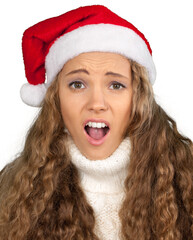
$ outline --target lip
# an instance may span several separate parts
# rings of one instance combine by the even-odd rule
[[[92,119],[88,119],[84,122],[83,127],[85,127],[85,126],[89,121],[94,122],[102,122],[106,124],[108,127],[110,131],[110,123],[107,121],[103,119],[98,119],[90,118]]]
[[[89,143],[95,146],[98,146],[104,143],[104,142],[109,135],[110,133],[110,126],[109,122],[103,119],[95,119],[91,118],[93,119],[87,119],[84,123],[83,127],[84,131],[84,133]],[[91,138],[87,133],[85,129],[85,125],[90,121],[95,122],[102,122],[106,124],[109,127],[109,131],[108,132],[102,139],[98,140]]]

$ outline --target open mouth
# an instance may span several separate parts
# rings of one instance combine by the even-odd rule
[[[85,125],[85,130],[88,135],[92,138],[96,140],[101,140],[109,131],[110,130],[109,127],[99,128],[94,128],[90,127],[87,125],[86,127]]]

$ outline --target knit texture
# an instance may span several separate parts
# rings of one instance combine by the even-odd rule
[[[95,232],[98,237],[102,240],[120,240],[120,231],[121,225],[118,213],[125,195],[124,188],[124,181],[127,175],[129,161],[130,147],[130,140],[128,137],[123,140],[119,146],[112,155],[105,159],[101,160],[90,160],[85,157],[79,150],[75,144],[71,136],[68,136],[67,146],[70,154],[72,163],[76,166],[79,172],[81,181],[81,185],[86,195],[88,201],[94,210],[96,222],[95,227]]]

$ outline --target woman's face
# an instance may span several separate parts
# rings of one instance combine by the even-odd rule
[[[76,145],[82,154],[89,159],[92,160],[104,159],[110,156],[117,148],[120,144],[122,140],[129,121],[131,109],[132,95],[132,82],[130,61],[121,55],[113,53],[97,52],[90,52],[81,54],[68,61],[64,66],[58,77],[59,77],[59,94],[61,110],[64,123],[71,135]],[[85,123],[98,121],[102,123],[106,121],[109,126],[108,132],[106,135],[104,128],[98,128],[94,125],[88,126],[85,129]],[[95,140],[96,137],[100,140]]]

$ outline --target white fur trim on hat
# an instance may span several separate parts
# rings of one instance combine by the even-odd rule
[[[42,84],[34,85],[27,83],[23,85],[20,90],[20,95],[23,102],[30,106],[36,107],[40,107],[41,104],[45,96],[47,89],[47,88],[46,84]]]
[[[156,76],[156,71],[154,63],[151,55],[144,40],[136,33],[132,30],[125,27],[120,26],[111,24],[93,24],[91,25],[83,26],[76,29],[71,32],[67,33],[56,40],[54,44],[51,47],[46,57],[45,63],[47,78],[48,83],[50,84],[61,70],[66,62],[81,53],[94,51],[109,52],[117,53],[122,55],[137,62],[143,66],[147,69],[149,75],[149,79],[152,85],[154,84]]]

